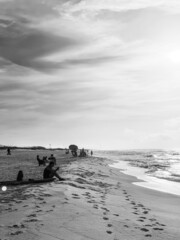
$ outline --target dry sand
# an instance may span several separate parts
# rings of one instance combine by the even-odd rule
[[[31,239],[52,240],[84,240],[89,239],[100,240],[104,239],[121,240],[162,239],[171,240],[180,239],[180,197],[175,195],[167,194],[133,185],[132,182],[138,181],[137,179],[119,172],[117,169],[109,168],[107,160],[93,157],[87,158],[79,158],[75,161],[67,160],[68,164],[63,164],[62,176],[68,179],[64,182],[57,182],[40,185],[27,186],[20,186],[16,188],[8,188],[8,191],[1,196],[0,208],[1,212],[0,219],[0,239],[23,239],[27,240]],[[66,157],[59,160],[66,162]]]

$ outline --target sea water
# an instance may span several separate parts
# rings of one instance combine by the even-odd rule
[[[139,186],[149,188],[156,190],[178,195],[180,195],[180,152],[176,151],[164,150],[128,150],[124,151],[97,151],[96,154],[97,156],[104,157],[110,160],[113,160],[111,166],[119,169],[126,174],[133,176],[137,178],[142,181],[135,182],[133,183]]]

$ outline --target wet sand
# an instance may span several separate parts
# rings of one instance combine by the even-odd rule
[[[122,240],[161,239],[171,240],[180,239],[180,197],[137,186],[133,184],[137,179],[119,172],[118,170],[108,166],[109,161],[99,158],[90,157],[88,158],[79,158],[75,161],[67,160],[69,162],[63,165],[61,175],[67,179],[65,182],[56,182],[52,183],[14,188],[8,188],[8,191],[1,196],[0,210],[1,212],[0,225],[0,239],[32,239],[53,240],[57,239],[66,240],[79,240],[94,239],[99,240],[103,239]],[[66,162],[67,157],[63,156],[63,161]],[[62,157],[59,162],[62,161]]]

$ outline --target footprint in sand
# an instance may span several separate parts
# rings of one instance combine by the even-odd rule
[[[138,215],[140,215],[136,212],[133,212],[133,214]]]
[[[93,208],[98,209],[98,205],[93,205]]]
[[[49,210],[45,211],[47,212],[52,212],[54,210],[51,209]]]
[[[152,237],[152,235],[150,234],[146,234],[145,237]]]
[[[138,207],[144,207],[144,205],[142,204],[137,204]]]
[[[136,221],[144,222],[144,220],[140,219],[139,219]]]
[[[149,230],[145,228],[141,228],[140,230],[146,232],[150,231]]]
[[[167,226],[164,224],[160,224],[159,222],[155,222],[155,225],[162,226]]]
[[[7,227],[10,228],[25,228],[25,225],[23,224],[18,224],[20,225],[15,224]]]
[[[74,196],[80,196],[77,194],[73,194],[75,193],[71,194]]]
[[[35,219],[31,219],[29,220],[25,220],[25,222],[36,222],[40,220]]]
[[[10,235],[18,235],[23,233],[23,231],[17,231],[13,233],[10,233]]]
[[[73,196],[75,197],[72,198],[76,199],[80,199],[80,197]]]
[[[95,201],[93,200],[91,200],[86,202],[90,203],[95,203]]]
[[[115,216],[119,216],[119,214],[112,214]]]
[[[44,198],[38,197],[35,199],[40,200],[44,200]]]
[[[111,211],[106,208],[102,207],[100,208],[108,212]]]
[[[105,220],[109,220],[109,218],[105,217],[102,218]]]
[[[5,208],[5,210],[12,210],[12,208]]]
[[[38,215],[34,214],[31,214],[26,217],[36,217]]]
[[[124,227],[129,228],[129,226],[128,225],[124,225]]]
[[[42,210],[38,210],[35,212],[42,212]]]
[[[153,228],[153,230],[157,230],[161,231],[165,229],[161,228]]]
[[[112,224],[108,224],[107,227],[112,227]]]
[[[112,234],[112,231],[105,231],[109,234]]]

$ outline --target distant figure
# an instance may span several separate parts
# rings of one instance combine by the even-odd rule
[[[52,153],[51,156],[47,159],[50,160],[52,163],[53,161],[55,166],[56,164],[56,159]]]
[[[55,164],[53,163],[55,162],[51,161],[48,166],[44,169],[43,176],[44,179],[51,178],[55,177],[54,176],[58,178],[59,180],[63,180],[63,178],[61,178],[57,172],[59,169],[59,167],[58,167],[55,169],[53,168]]]
[[[21,169],[18,173],[17,177],[17,181],[23,181],[23,171]]]
[[[45,161],[44,160],[39,158],[39,155],[37,155],[37,160],[40,167],[41,165],[45,166]]]
[[[11,151],[10,148],[7,148],[7,155],[11,155]]]
[[[93,155],[93,151],[91,149],[91,157]]]
[[[69,150],[67,148],[65,153],[68,154],[69,154]]]
[[[48,163],[47,156],[43,156],[43,159],[41,159],[45,162],[43,163]]]
[[[73,157],[77,157],[77,151],[76,150],[72,150],[71,152]]]
[[[80,155],[78,156],[82,157],[86,157],[87,154],[86,153],[84,149],[84,148],[80,150]]]

